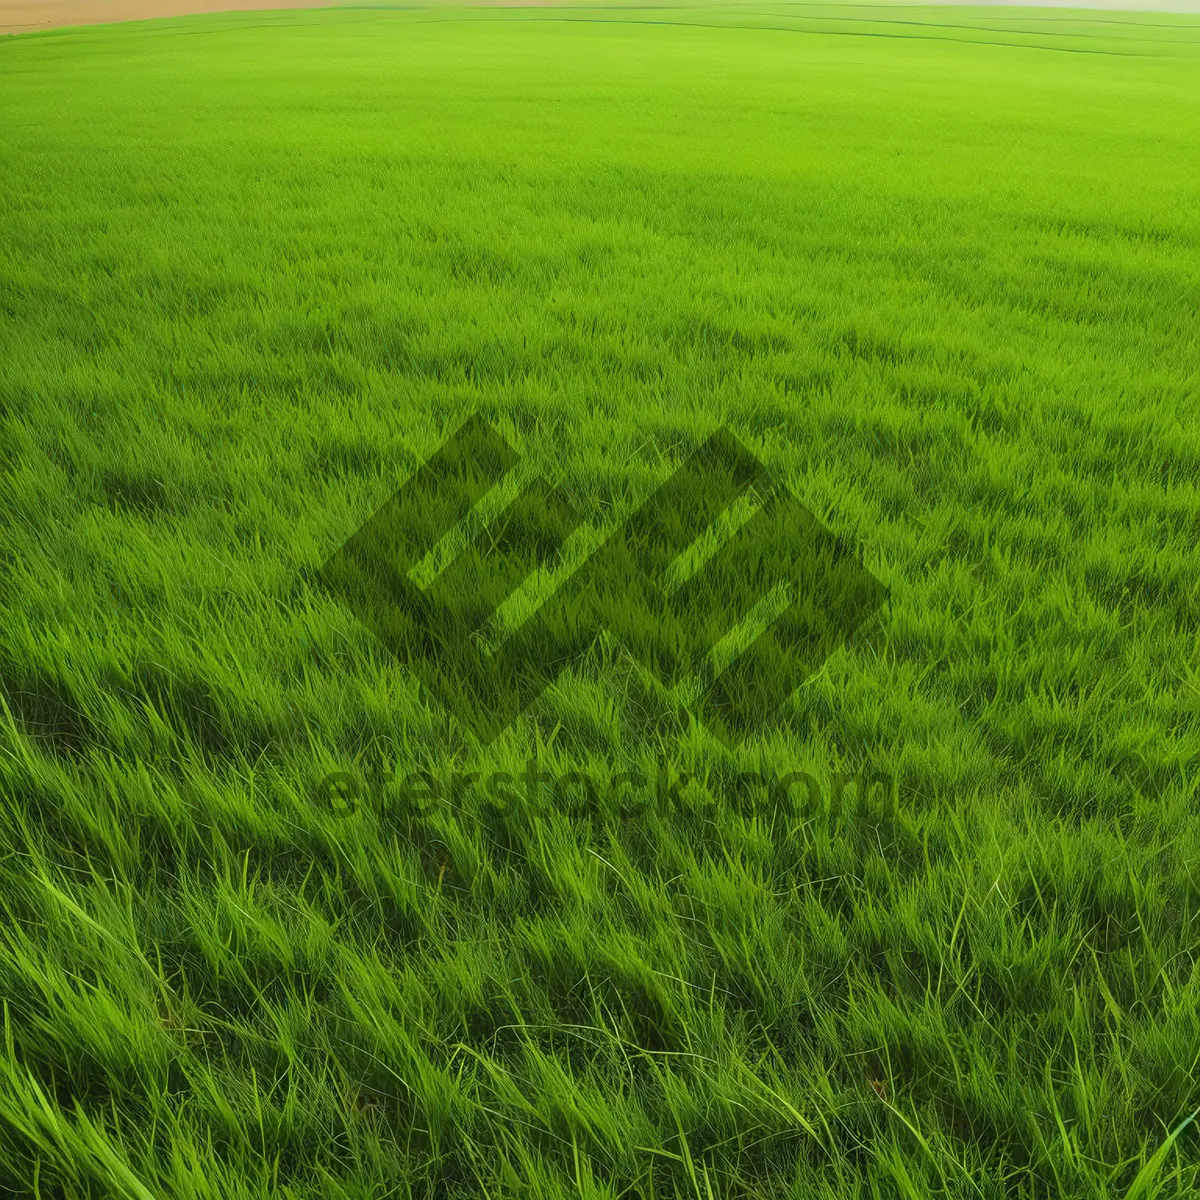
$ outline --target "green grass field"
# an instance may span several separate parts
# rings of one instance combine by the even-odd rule
[[[1200,17],[1047,10],[767,5],[682,9],[357,9],[213,16],[39,33],[0,40],[0,997],[0,1186],[39,1198],[434,1197],[1167,1198],[1200,1190],[1200,655]],[[890,603],[751,737],[727,747],[607,635],[490,746],[474,738],[318,581],[325,560],[474,412],[572,499],[594,543],[724,424],[888,586]],[[548,772],[693,774],[688,804],[622,820],[552,791],[542,809],[488,807],[474,782],[417,816],[380,782],[349,816],[322,799],[328,773],[519,772],[531,756]],[[789,814],[737,800],[736,772],[850,774],[871,768],[897,780],[896,811]]]

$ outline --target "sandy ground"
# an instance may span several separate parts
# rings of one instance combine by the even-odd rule
[[[74,25],[101,24],[203,13],[333,7],[355,7],[355,0],[180,0],[0,0],[0,35]],[[962,3],[1098,9],[1151,12],[1200,13],[1200,0],[1071,0],[1049,5],[1046,0],[889,0],[897,4],[917,4]],[[533,5],[586,6],[587,0],[451,0],[460,5],[515,7]],[[672,7],[678,0],[643,0],[646,7]],[[880,0],[875,0],[869,7],[881,7]],[[613,0],[593,0],[597,3],[611,4]],[[413,0],[397,0],[399,4]],[[850,1],[848,8],[857,7]]]

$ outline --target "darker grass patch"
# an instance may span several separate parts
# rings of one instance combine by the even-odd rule
[[[176,674],[158,664],[142,663],[135,669],[123,690],[129,710],[141,722],[146,718],[140,710],[139,699],[148,701],[182,747],[194,747],[213,765],[237,761],[256,761],[276,747],[287,745],[296,735],[286,715],[270,711],[252,697],[213,686],[206,680],[187,672]]]
[[[731,324],[704,317],[695,317],[667,325],[663,332],[663,342],[676,358],[683,359],[694,356],[708,359],[725,360],[732,358],[748,359],[763,356],[785,354],[792,349],[792,340],[782,333],[770,330],[747,330]]]
[[[138,469],[117,467],[106,470],[100,478],[99,487],[109,507],[120,513],[130,513],[152,519],[169,516],[181,509],[178,482],[169,487],[163,480]]]
[[[62,676],[29,671],[11,662],[0,663],[0,691],[19,728],[35,745],[52,756],[74,759],[82,758],[93,747],[103,744],[103,732],[86,712],[73,684]]]
[[[492,287],[502,287],[509,286],[518,280],[522,273],[519,263],[510,256],[481,245],[453,245],[439,248],[430,258],[431,264],[457,282]]]
[[[827,336],[824,341],[823,350],[837,358],[847,358],[873,365],[881,365],[891,369],[914,362],[914,354],[898,341],[867,329],[852,326]]]
[[[787,369],[775,372],[773,378],[776,388],[785,397],[807,398],[814,396],[831,396],[838,385],[840,377],[837,373],[827,367],[815,367],[808,369]]]
[[[1063,220],[1029,222],[1027,227],[1040,232],[1046,232],[1068,239],[1073,238],[1102,244],[1116,242],[1140,248],[1147,246],[1176,248],[1183,250],[1195,246],[1195,238],[1182,228],[1173,229],[1148,221],[1133,225],[1114,220],[1107,221],[1076,216]]]
[[[323,435],[308,456],[307,468],[315,475],[358,476],[372,475],[384,471],[400,474],[411,468],[410,456],[406,454],[393,454],[373,440],[351,431],[334,429]]]

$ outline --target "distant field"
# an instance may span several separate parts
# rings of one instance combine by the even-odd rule
[[[855,9],[762,4],[753,8],[259,12],[41,32],[0,40],[0,993],[0,1185],[48,1197],[494,1197],[1185,1198],[1200,1187],[1200,873],[1200,193],[1200,20],[1185,16],[961,8]],[[890,589],[888,608],[795,693],[782,714],[732,750],[691,719],[615,641],[606,638],[486,749],[317,582],[320,565],[474,412],[565,492],[599,537],[723,423]],[[694,811],[650,807],[638,820],[574,815],[559,791],[541,812],[489,810],[473,784],[425,818],[377,800],[339,817],[317,787],[329,772],[520,772],[531,756],[549,773],[688,772]],[[729,789],[736,771],[852,773],[870,768],[898,780],[897,812],[788,815],[740,803]]]
[[[458,3],[435,0],[421,5],[403,4],[362,5],[355,0],[163,0],[0,0],[0,36],[56,27],[135,21],[210,12],[323,8],[364,8],[369,11],[427,9],[550,7],[580,9],[596,12],[648,8],[654,11],[691,11],[714,9],[753,11],[761,7],[750,0],[731,5],[721,0],[690,0],[668,5],[648,5],[642,0],[620,0],[598,7],[575,0],[468,0]],[[1157,13],[1200,13],[1200,0],[1077,0],[1072,4],[1047,6],[1043,0],[1017,0],[1017,7],[1057,8],[1060,13],[1078,9]],[[808,11],[832,11],[871,20],[890,8],[911,9],[899,0],[876,0],[872,4],[852,1],[832,7],[828,5],[790,5],[788,10],[793,14]],[[932,0],[935,5],[953,4],[955,0]],[[985,4],[996,4],[1000,0],[984,0]]]

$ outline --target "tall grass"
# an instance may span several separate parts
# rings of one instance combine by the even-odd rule
[[[29,35],[0,41],[0,907],[0,1178],[14,1194],[48,1197],[888,1197],[1188,1197],[1200,1187],[1197,819],[1200,559],[1198,21],[1188,17],[941,8],[881,11],[780,4],[703,10],[338,11],[206,17]],[[485,748],[319,584],[320,565],[475,411],[572,502],[593,545],[724,424],[889,588],[888,611],[801,685],[777,720],[730,747],[673,700],[615,638],[602,636],[511,729]],[[546,774],[692,776],[683,806],[648,805],[635,821],[554,795],[539,809],[492,806],[471,781],[418,817],[388,778],[522,772],[531,757]],[[738,772],[850,774],[871,768],[899,781],[896,813],[785,813],[735,800]],[[340,770],[369,788],[350,816],[321,801],[320,780]]]

